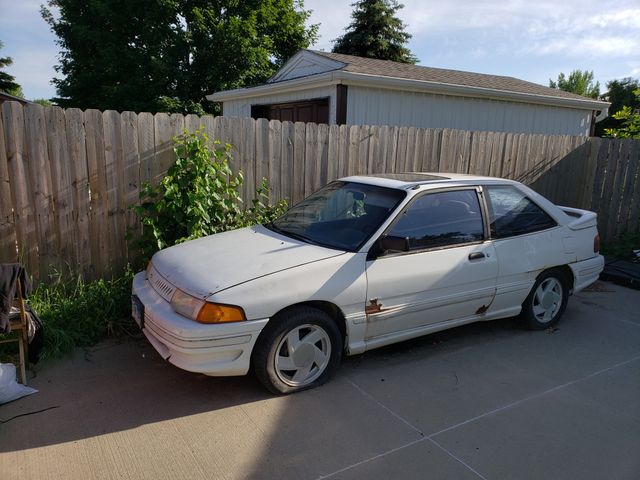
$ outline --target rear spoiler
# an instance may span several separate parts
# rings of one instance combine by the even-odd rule
[[[560,206],[559,208],[567,215],[572,218],[571,222],[566,225],[573,230],[580,230],[593,227],[597,227],[597,214],[591,211],[579,209],[568,207]]]

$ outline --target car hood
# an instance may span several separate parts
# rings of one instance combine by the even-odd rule
[[[173,285],[190,294],[200,298],[206,298],[213,294],[245,282],[291,268],[344,254],[346,252],[313,245],[278,234],[260,225],[212,235],[184,243],[159,251],[153,256],[152,263],[157,272]]]

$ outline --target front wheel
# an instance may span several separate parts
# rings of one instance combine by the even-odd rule
[[[326,313],[313,308],[306,307],[285,312],[273,320],[273,324],[267,326],[258,341],[253,353],[253,367],[258,380],[268,389],[274,393],[291,393],[320,385],[328,380],[340,363],[343,345],[342,336],[334,320]]]
[[[560,270],[553,269],[543,272],[537,279],[529,295],[523,304],[521,316],[528,328],[535,330],[540,330],[552,327],[559,321],[566,307],[569,288],[567,280],[564,273]]]

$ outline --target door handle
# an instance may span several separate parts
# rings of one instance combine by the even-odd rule
[[[469,254],[468,258],[470,261],[477,260],[484,258],[485,258],[485,254],[482,252],[474,252]]]

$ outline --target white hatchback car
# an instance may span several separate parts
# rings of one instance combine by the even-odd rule
[[[160,355],[181,369],[217,376],[244,374],[252,367],[260,381],[274,393],[288,393],[319,385],[328,379],[338,366],[343,354],[352,355],[385,345],[472,322],[520,315],[528,327],[541,330],[555,325],[563,313],[570,293],[583,289],[597,279],[604,265],[599,246],[595,212],[557,206],[518,182],[502,179],[451,174],[408,173],[350,177],[329,183],[271,223],[218,234],[174,246],[156,253],[146,271],[135,275],[132,300],[133,316]]]

